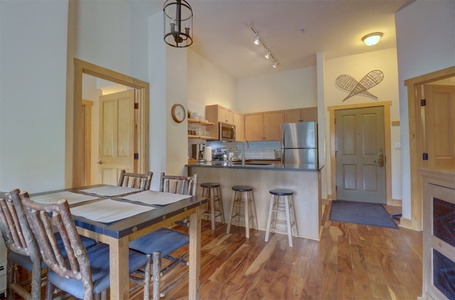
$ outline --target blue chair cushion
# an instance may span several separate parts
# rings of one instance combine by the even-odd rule
[[[109,288],[110,282],[109,246],[102,243],[100,243],[86,250],[89,258],[92,275],[92,278],[94,286],[94,295],[98,294]],[[68,279],[61,276],[52,271],[48,272],[48,280],[56,287],[80,299],[83,299],[83,284],[81,280],[72,279]],[[147,264],[147,257],[140,253],[133,251],[129,251],[129,274]]]
[[[9,259],[24,268],[29,272],[33,271],[32,270],[32,262],[30,258],[30,257],[22,255],[12,251],[9,251],[8,255]],[[89,248],[92,247],[98,243],[94,240],[86,237],[81,236],[81,241],[85,248]],[[66,257],[67,255],[66,251],[64,247],[63,242],[59,233],[56,233],[55,236],[56,236],[57,244],[61,251],[63,256]],[[43,262],[41,266],[42,269],[46,268],[45,264]]]
[[[189,236],[185,234],[181,233],[177,231],[165,228],[160,229],[152,232],[135,240],[129,242],[129,248],[146,254],[152,254],[157,251],[161,252],[162,257],[167,255],[189,243]]]

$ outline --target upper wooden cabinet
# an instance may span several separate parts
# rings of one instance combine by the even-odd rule
[[[210,135],[216,137],[214,138],[219,139],[218,123],[221,122],[232,124],[236,126],[236,141],[243,141],[244,137],[244,132],[243,115],[225,107],[218,105],[207,105],[205,111],[206,119],[211,122],[215,123],[216,126],[210,129]]]
[[[307,122],[319,121],[318,120],[317,107],[308,107],[310,108],[305,108],[295,109],[285,110],[285,123]]]
[[[245,139],[253,141],[279,141],[281,138],[281,125],[284,121],[285,111],[271,111],[269,112],[246,114],[244,115],[245,133]]]

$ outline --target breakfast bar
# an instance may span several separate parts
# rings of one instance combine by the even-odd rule
[[[231,204],[233,194],[232,186],[237,185],[249,185],[254,187],[254,197],[256,205],[258,225],[258,229],[265,231],[267,220],[270,198],[269,190],[278,188],[286,189],[290,189],[294,191],[294,199],[299,236],[310,239],[319,240],[322,220],[321,181],[321,177],[320,170],[324,167],[317,167],[313,165],[286,164],[276,163],[246,162],[248,163],[237,162],[216,161],[186,165],[188,171],[188,175],[198,174],[199,182],[219,182],[221,186],[224,212],[227,213]],[[226,215],[224,219],[229,219]]]

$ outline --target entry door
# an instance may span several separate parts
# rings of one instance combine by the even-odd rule
[[[102,96],[100,98],[100,130],[99,134],[100,138],[99,149],[99,165],[100,177],[103,184],[109,184],[116,185],[121,168],[131,172],[134,171],[134,143],[135,139],[134,134],[134,90],[129,90],[123,92]]]
[[[427,105],[421,108],[425,110],[425,121],[426,151],[428,154],[428,167],[436,169],[455,169],[455,86],[429,85],[425,85],[424,90]]]
[[[383,107],[371,107],[365,108],[341,110],[336,111],[335,117],[336,127],[336,167],[337,199],[344,200],[386,204],[386,179],[384,149],[384,116]]]

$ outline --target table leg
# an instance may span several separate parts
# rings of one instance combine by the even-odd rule
[[[190,238],[189,249],[189,300],[196,300],[200,298],[200,265],[201,231],[201,210],[200,206],[198,206],[195,213],[190,216],[190,221],[189,234]]]
[[[110,248],[110,299],[114,299],[123,300],[129,299],[129,265],[128,267],[129,259],[129,244],[127,238],[122,238],[120,239],[112,239],[109,244]]]

